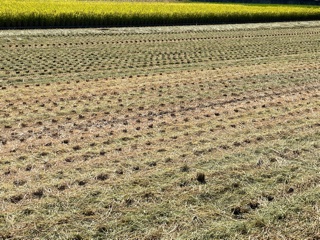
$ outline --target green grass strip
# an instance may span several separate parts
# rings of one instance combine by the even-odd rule
[[[196,3],[175,3],[153,2],[121,2],[61,0],[50,0],[46,1],[42,0],[25,1],[13,0],[2,0],[0,6],[0,28],[26,28],[49,27],[87,27],[102,26],[106,27],[117,26],[136,26],[192,24],[240,23],[309,20],[320,20],[320,7],[315,6],[279,5],[266,5],[232,4]]]

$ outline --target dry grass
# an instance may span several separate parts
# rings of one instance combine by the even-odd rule
[[[5,60],[0,71],[0,122],[1,128],[0,153],[0,238],[25,239],[246,239],[319,239],[319,162],[320,158],[319,103],[319,53],[318,44],[319,32],[316,27],[289,29],[263,29],[231,31],[198,31],[185,32],[113,34],[102,32],[94,36],[83,34],[63,36],[50,35],[0,37],[1,58]]]

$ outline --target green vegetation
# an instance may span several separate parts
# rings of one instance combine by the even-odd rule
[[[284,21],[295,20],[316,20],[320,19],[320,8],[308,6],[268,5],[215,4],[209,3],[180,3],[148,2],[116,2],[94,1],[75,1],[51,0],[47,1],[35,0],[22,1],[16,0],[2,0],[0,7],[0,28],[22,28],[45,27],[73,27],[106,26],[130,26],[195,24],[233,23],[256,22]]]

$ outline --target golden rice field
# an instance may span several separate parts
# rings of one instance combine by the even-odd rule
[[[320,20],[320,8],[315,6],[261,5],[225,4],[201,3],[155,2],[113,2],[103,1],[51,0],[47,1],[37,0],[29,0],[25,1],[15,0],[3,0],[0,6],[0,28],[46,27],[70,27],[115,26],[164,25],[185,24],[203,24],[226,23],[261,22],[301,20]]]

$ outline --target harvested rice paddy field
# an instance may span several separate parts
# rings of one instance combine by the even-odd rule
[[[320,210],[319,206],[320,156],[320,22],[144,28],[0,31],[0,204],[0,239],[320,239]]]

